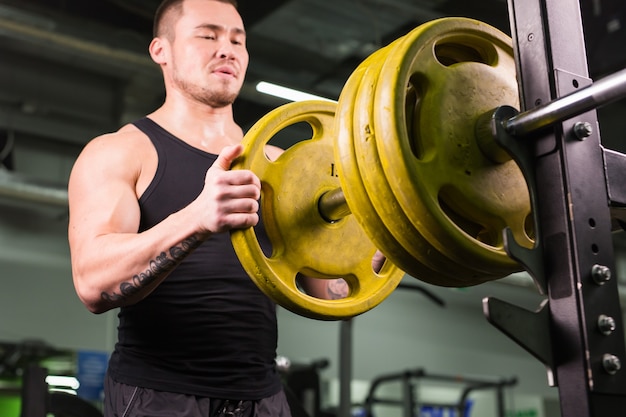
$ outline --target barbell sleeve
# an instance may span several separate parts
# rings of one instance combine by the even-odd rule
[[[340,187],[326,192],[319,198],[318,207],[320,214],[325,220],[332,223],[338,221],[351,214],[351,211],[348,205],[344,193]]]

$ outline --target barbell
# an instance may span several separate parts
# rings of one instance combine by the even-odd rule
[[[262,181],[261,213],[272,248],[271,253],[263,253],[253,228],[231,231],[231,241],[246,272],[263,292],[290,311],[314,319],[329,320],[350,318],[377,306],[397,287],[404,274],[438,286],[466,287],[501,278],[523,268],[504,251],[504,229],[521,247],[534,247],[534,224],[529,193],[523,174],[511,156],[495,142],[494,122],[513,135],[525,135],[626,95],[626,70],[571,95],[523,113],[518,113],[519,99],[511,38],[486,23],[466,18],[442,18],[426,23],[367,57],[348,78],[337,103],[314,101],[285,104],[260,119],[244,137],[244,154],[234,162],[233,169],[252,169]],[[349,287],[348,297],[338,300],[323,300],[305,294],[298,285],[299,275],[322,279],[344,279]],[[273,137],[293,124],[308,123],[313,133],[311,138],[299,141],[274,160],[267,159],[264,149]],[[372,258],[378,249],[388,258],[379,272],[372,269]]]
[[[442,18],[423,25],[369,56],[349,77],[337,103],[314,101],[285,104],[262,117],[245,136],[243,153],[232,169],[251,169],[262,182],[261,215],[272,246],[271,254],[262,252],[254,228],[232,231],[232,243],[244,269],[261,290],[283,307],[307,317],[325,320],[351,318],[378,305],[396,288],[405,273],[435,285],[464,287],[496,279],[522,268],[504,252],[501,230],[509,226],[518,240],[532,247],[532,228],[528,192],[520,170],[511,158],[491,159],[480,148],[474,128],[476,118],[501,104],[518,106],[515,66],[510,37],[482,22],[464,18]],[[321,279],[343,278],[349,286],[349,296],[339,300],[325,300],[306,295],[297,283],[300,275]],[[269,160],[264,151],[271,138],[288,127],[302,122],[310,124],[313,136],[290,147],[275,160]],[[380,271],[374,271],[371,264],[377,248],[388,258]]]

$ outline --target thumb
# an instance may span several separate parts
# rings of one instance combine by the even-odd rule
[[[230,170],[232,164],[234,160],[242,154],[243,147],[240,143],[236,145],[232,145],[224,147],[213,164],[212,168],[214,168],[226,171],[226,170]]]

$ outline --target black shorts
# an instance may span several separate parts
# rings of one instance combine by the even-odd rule
[[[104,417],[134,417],[139,416],[162,417],[291,417],[290,409],[284,391],[270,397],[253,401],[245,401],[211,398],[159,391],[118,383],[107,375],[105,385]]]

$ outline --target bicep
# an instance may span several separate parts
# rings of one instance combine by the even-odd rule
[[[68,188],[70,215],[69,233],[70,243],[74,243],[109,233],[124,233],[137,232],[139,224],[139,208],[134,185],[135,174],[133,164],[121,153],[102,143],[94,143],[87,146],[76,161],[71,173]]]

